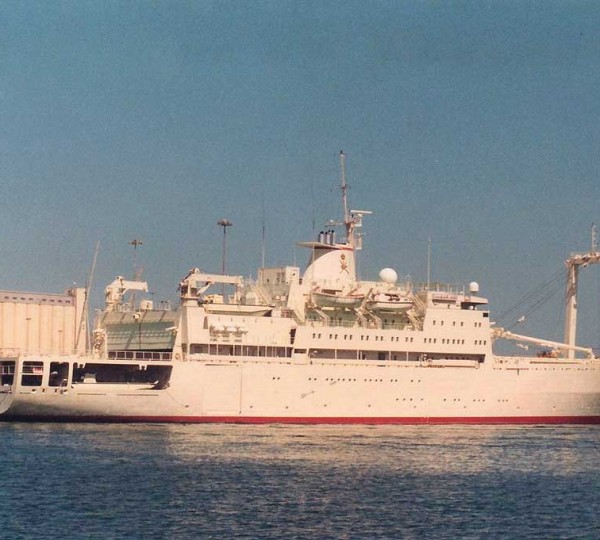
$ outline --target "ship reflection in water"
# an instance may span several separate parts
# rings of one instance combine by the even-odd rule
[[[87,538],[393,538],[515,538],[520,537],[599,538],[600,482],[597,459],[600,431],[597,427],[441,426],[284,426],[23,424],[0,424],[0,451],[3,457],[3,503],[0,507],[3,536],[12,538],[61,535],[67,537],[84,533]]]

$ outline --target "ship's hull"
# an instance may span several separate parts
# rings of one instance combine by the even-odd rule
[[[492,359],[484,364],[468,363],[387,362],[379,364],[365,362],[343,363],[335,362],[318,364],[251,360],[232,362],[220,361],[174,362],[169,388],[158,389],[148,384],[70,384],[62,388],[20,386],[17,382],[11,390],[0,395],[0,419],[22,420],[107,422],[250,423],[347,424],[600,424],[600,364],[597,360],[571,363],[551,360],[535,362],[529,359]]]

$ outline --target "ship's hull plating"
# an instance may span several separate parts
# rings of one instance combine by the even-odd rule
[[[555,361],[533,362],[528,359],[494,359],[481,365],[448,366],[394,362],[378,364],[302,363],[263,361],[224,362],[175,362],[169,388],[157,389],[148,384],[72,384],[65,388],[33,388],[16,386],[9,392],[0,393],[0,419],[26,420],[105,422],[250,423],[338,424],[533,424],[600,423],[600,363],[596,361],[570,363]]]

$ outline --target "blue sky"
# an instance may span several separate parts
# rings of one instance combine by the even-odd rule
[[[305,254],[293,242],[310,238],[328,218],[339,216],[338,152],[346,151],[351,205],[375,212],[365,220],[365,246],[360,262],[362,276],[374,278],[385,265],[416,279],[426,279],[427,239],[432,238],[433,279],[455,283],[479,282],[495,313],[500,313],[560,269],[569,252],[589,249],[591,223],[599,222],[600,74],[600,4],[594,1],[434,2],[408,1],[100,2],[0,2],[0,288],[58,292],[87,278],[96,242],[100,241],[95,298],[116,274],[132,275],[134,255],[129,240],[142,239],[138,259],[157,299],[174,297],[178,281],[192,265],[218,272],[221,262],[221,232],[215,222],[222,217],[230,218],[228,269],[235,274],[253,275],[261,260],[261,230],[266,209],[267,265],[304,264]],[[598,344],[600,273],[586,268],[582,280],[580,341]],[[560,340],[562,332],[560,293],[537,320],[529,320],[518,330]]]

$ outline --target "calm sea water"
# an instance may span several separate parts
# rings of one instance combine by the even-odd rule
[[[326,426],[126,425],[26,424],[0,424],[0,538],[501,538],[600,538],[600,427],[538,427]]]

